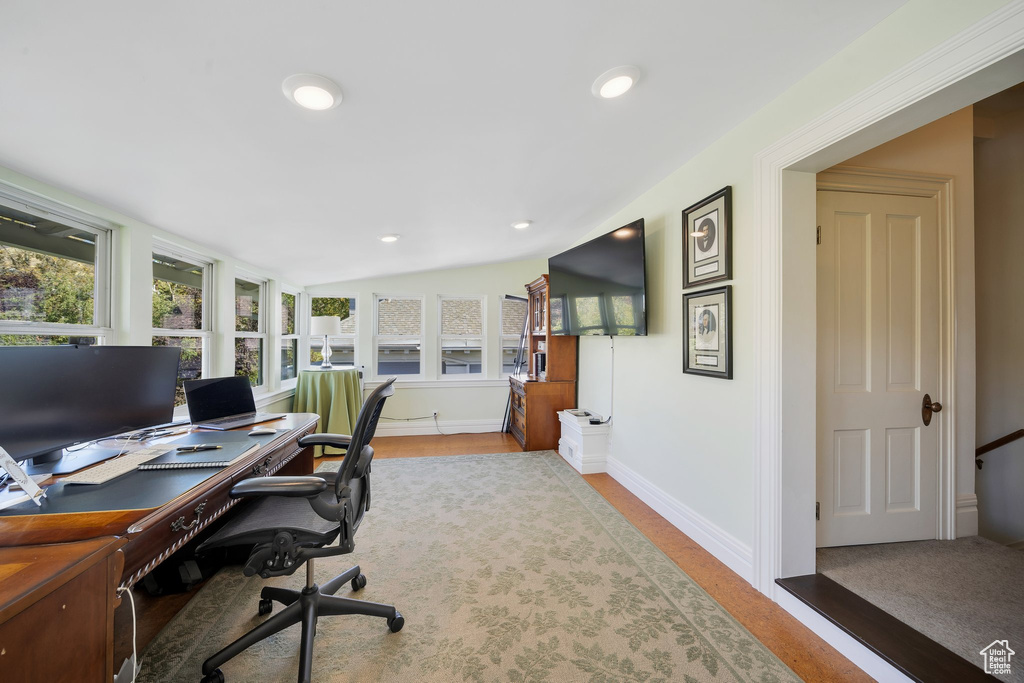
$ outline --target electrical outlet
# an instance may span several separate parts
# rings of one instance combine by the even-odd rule
[[[435,420],[438,416],[438,411],[434,410],[436,411],[433,411],[433,417]]]

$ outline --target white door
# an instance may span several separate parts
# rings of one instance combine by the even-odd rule
[[[935,412],[928,427],[923,424],[922,405],[926,392],[933,402],[941,402],[939,360],[940,323],[937,208],[936,199],[865,193],[819,191],[817,209],[820,238],[817,253],[817,485],[820,518],[817,524],[817,547],[930,539],[938,536],[939,423],[949,416]]]

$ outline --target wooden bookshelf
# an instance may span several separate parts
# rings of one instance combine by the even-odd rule
[[[557,449],[560,432],[558,411],[574,408],[576,404],[577,337],[551,334],[551,309],[549,295],[548,276],[545,274],[527,285],[529,328],[526,350],[526,364],[521,373],[510,377],[511,421],[511,433],[525,450],[538,450]]]

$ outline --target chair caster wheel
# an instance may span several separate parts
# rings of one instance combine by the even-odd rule
[[[216,669],[210,673],[206,675],[202,678],[201,683],[225,683],[225,679],[223,674],[220,669]]]
[[[352,590],[356,591],[361,589],[366,586],[367,580],[364,574],[360,574],[352,579],[351,584]]]
[[[402,629],[404,625],[404,617],[400,613],[396,611],[395,616],[387,620],[388,626],[391,632],[396,633]]]
[[[271,613],[273,608],[273,601],[270,599],[260,599],[258,605],[258,614],[261,616],[266,615]]]

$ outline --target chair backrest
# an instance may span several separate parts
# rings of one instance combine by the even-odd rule
[[[373,437],[386,399],[393,395],[395,391],[393,385],[397,377],[391,377],[374,389],[364,402],[357,417],[356,424],[351,435],[352,439],[348,447],[336,481],[336,492],[339,496],[342,489],[349,484],[353,477],[363,477],[364,471],[356,471],[362,461],[364,469],[369,460],[364,455],[372,459],[372,448],[367,455],[363,452]]]

